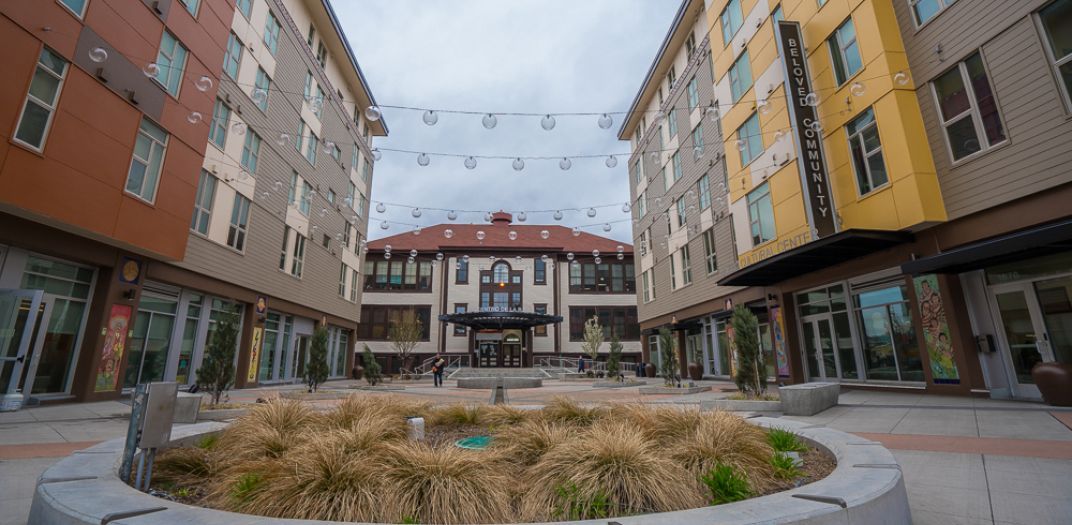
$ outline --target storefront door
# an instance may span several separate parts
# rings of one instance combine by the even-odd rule
[[[41,311],[44,306],[43,299],[43,292],[38,290],[0,290],[0,395],[15,397],[21,395],[23,372],[35,340],[39,340],[40,319],[44,317]],[[10,401],[4,398],[4,405],[8,406]],[[21,407],[21,399],[14,404]]]
[[[832,316],[828,314],[809,316],[802,319],[802,338],[810,377],[817,380],[835,379],[840,377],[835,339],[833,335],[833,325]]]
[[[479,343],[478,350],[480,367],[498,367],[499,342],[493,341],[483,341]]]
[[[991,287],[992,305],[999,323],[1006,364],[1016,397],[1035,398],[1041,397],[1031,375],[1031,367],[1040,362],[1072,362],[1072,276],[1047,281],[1011,283]]]

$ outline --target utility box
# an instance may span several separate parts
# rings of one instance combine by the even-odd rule
[[[150,383],[145,406],[141,434],[138,447],[144,449],[153,449],[163,447],[170,443],[170,439],[178,390],[178,385],[174,382],[157,382]]]

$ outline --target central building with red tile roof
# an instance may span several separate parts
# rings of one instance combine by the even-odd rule
[[[493,213],[489,224],[439,224],[369,242],[365,260],[363,302],[357,337],[359,352],[366,343],[389,372],[418,365],[438,353],[472,367],[530,367],[554,357],[576,358],[582,354],[584,321],[598,317],[608,340],[600,349],[601,354],[608,353],[610,336],[617,335],[623,343],[623,362],[637,361],[640,356],[640,337],[637,317],[632,245],[564,226],[515,223],[511,213]],[[422,336],[409,363],[402,363],[390,340],[390,327],[403,319],[415,318],[421,322]]]

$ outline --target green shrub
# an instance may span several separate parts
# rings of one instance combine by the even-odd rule
[[[738,501],[751,497],[752,493],[747,480],[732,467],[728,465],[719,464],[700,479],[711,492],[711,504],[716,505]]]
[[[197,443],[197,447],[206,450],[210,450],[215,447],[219,439],[219,434],[209,434],[204,437]]]
[[[610,504],[606,495],[601,491],[597,491],[590,497],[585,497],[575,484],[570,483],[566,485],[556,485],[555,492],[559,502],[552,511],[552,518],[558,520],[577,520],[606,518],[610,516]]]
[[[777,477],[787,480],[791,480],[800,477],[802,474],[801,470],[797,467],[793,458],[786,453],[782,452],[776,452],[771,459],[771,464]]]
[[[254,472],[241,475],[236,481],[232,489],[232,497],[236,500],[243,502],[248,501],[261,485],[263,481],[263,477],[259,474]]]
[[[776,452],[805,452],[808,448],[799,438],[795,433],[784,429],[776,428],[770,428],[767,433],[767,441]]]
[[[365,343],[363,352],[364,374],[366,380],[371,386],[375,386],[382,380],[381,368],[370,348]]]
[[[310,392],[316,392],[321,384],[326,381],[330,373],[328,361],[328,331],[323,325],[315,329],[310,346],[308,362],[305,371],[305,381]]]

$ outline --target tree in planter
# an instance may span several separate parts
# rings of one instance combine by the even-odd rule
[[[664,327],[659,330],[659,347],[662,358],[661,369],[666,386],[672,387],[679,384],[679,367],[677,353],[677,341],[670,329]]]
[[[237,320],[239,313],[236,308],[233,312],[226,312],[216,321],[212,336],[201,365],[196,372],[196,384],[199,389],[204,389],[212,395],[212,404],[219,404],[222,396],[233,384],[235,377],[234,361],[238,338]]]
[[[582,348],[585,353],[589,356],[593,363],[593,365],[598,356],[600,348],[604,341],[605,335],[597,317],[595,316],[585,322],[583,335],[584,341]]]
[[[305,380],[310,392],[316,392],[319,386],[327,380],[329,373],[327,340],[328,342],[328,333],[326,327],[320,326],[314,332],[310,346],[309,359],[305,372]]]
[[[381,372],[381,368],[370,348],[365,343],[363,352],[364,374],[366,380],[370,386],[375,386],[382,380]]]
[[[620,373],[620,364],[622,349],[623,347],[617,334],[613,334],[609,344],[609,351],[607,361],[607,372],[608,378],[617,378]]]
[[[758,319],[750,310],[742,306],[737,306],[734,310],[731,320],[734,334],[734,345],[736,349],[737,368],[735,378],[735,383],[743,394],[753,397],[762,395],[766,388],[766,378],[758,337]]]
[[[396,353],[402,363],[403,371],[403,375],[412,367],[411,358],[414,349],[423,337],[423,331],[422,324],[418,318],[414,315],[408,316],[403,315],[400,321],[391,325],[389,332],[389,338]]]

